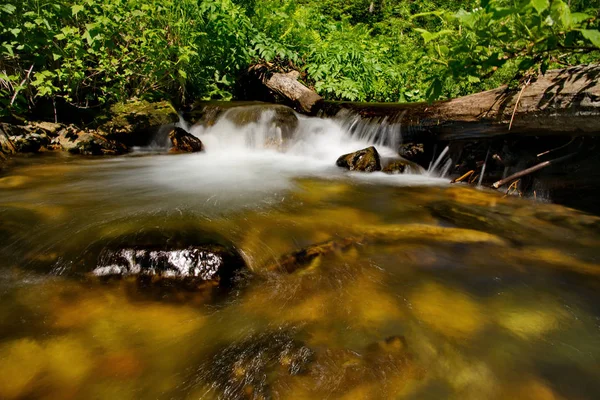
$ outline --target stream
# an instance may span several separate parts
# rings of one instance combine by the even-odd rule
[[[184,127],[203,141],[206,153],[167,155],[161,139],[151,146],[121,157],[89,158],[53,154],[18,156],[0,178],[0,399],[139,399],[600,399],[600,218],[538,199],[505,198],[501,193],[442,180],[445,159],[429,172],[398,174],[348,172],[334,165],[340,155],[374,145],[382,156],[393,156],[402,136],[385,125],[362,125],[354,120],[298,117],[298,124],[287,139],[267,109],[256,120],[239,126],[226,113],[214,123]],[[215,243],[237,252],[245,268],[224,292],[123,278],[105,280],[92,274],[103,251],[117,244],[145,245],[131,240],[147,238],[185,246]],[[285,270],[277,268],[282,258],[317,244],[330,248]]]

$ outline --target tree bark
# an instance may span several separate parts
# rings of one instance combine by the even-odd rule
[[[600,135],[600,65],[588,65],[548,71],[525,87],[512,90],[505,86],[492,90],[446,101],[435,102],[431,104],[423,103],[402,104],[398,103],[373,104],[363,103],[328,102],[322,105],[325,114],[332,115],[343,109],[350,109],[366,117],[387,116],[391,121],[401,123],[403,127],[419,128],[411,130],[430,132],[442,139],[453,139],[483,137],[500,134],[513,133],[532,135],[550,135],[557,134]],[[512,127],[508,130],[512,119]]]

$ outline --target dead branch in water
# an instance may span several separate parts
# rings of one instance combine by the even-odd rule
[[[556,164],[571,158],[578,153],[571,153],[567,155],[556,159],[543,162],[531,167],[516,173],[504,179],[497,181],[491,186],[496,189],[514,180],[530,174],[551,165]]]
[[[461,182],[469,177],[476,171],[473,170],[471,170],[469,171],[460,177],[453,180],[449,183],[457,183]]]

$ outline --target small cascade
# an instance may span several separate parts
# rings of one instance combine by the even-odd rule
[[[431,165],[427,172],[429,176],[444,178],[452,166],[453,161],[451,158],[445,159],[449,151],[449,146],[446,146],[444,149]],[[445,161],[441,168],[438,168],[442,162]]]

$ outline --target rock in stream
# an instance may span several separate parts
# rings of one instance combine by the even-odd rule
[[[381,165],[380,156],[375,147],[372,146],[352,153],[343,155],[336,160],[336,165],[350,170],[351,171],[357,171],[368,172],[381,171]]]

